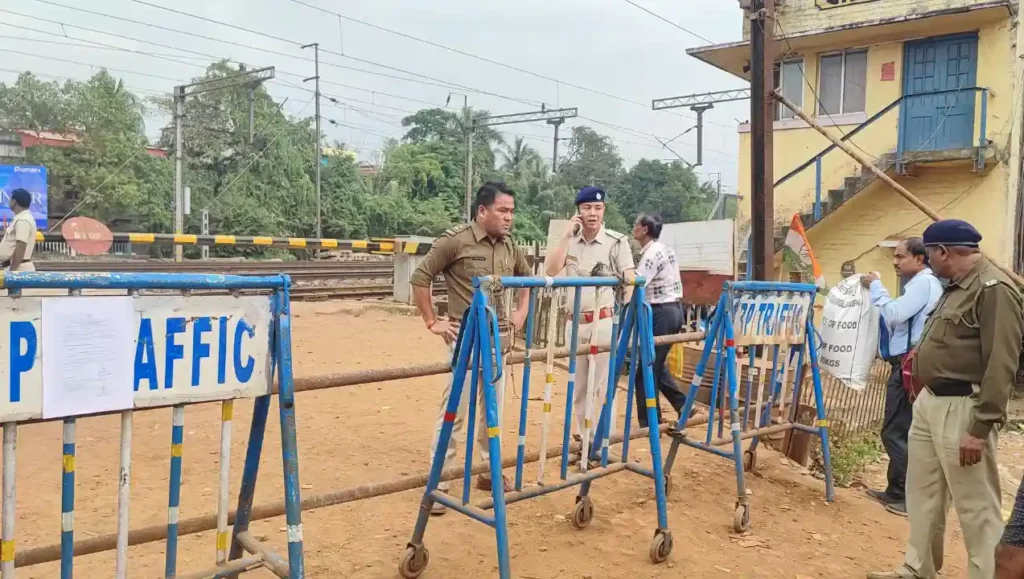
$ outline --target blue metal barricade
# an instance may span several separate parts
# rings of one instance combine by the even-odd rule
[[[576,528],[585,528],[593,518],[594,508],[589,496],[590,484],[595,480],[626,469],[654,479],[658,521],[649,555],[656,564],[667,559],[672,549],[672,536],[668,527],[665,483],[658,427],[648,431],[652,461],[651,469],[628,461],[629,419],[634,393],[637,363],[642,366],[644,397],[648,423],[657,426],[657,396],[652,371],[654,352],[651,307],[644,302],[644,278],[625,281],[612,277],[499,277],[474,278],[475,291],[471,305],[463,319],[453,359],[452,385],[427,484],[419,511],[414,531],[399,567],[402,576],[410,579],[420,576],[430,559],[423,539],[434,502],[492,527],[496,534],[499,577],[511,579],[506,512],[506,505],[575,486],[580,486],[571,520]],[[620,315],[612,315],[611,339],[602,344],[592,329],[587,350],[589,387],[578,444],[570,444],[577,363],[576,354],[570,356],[559,481],[545,483],[544,476],[549,421],[552,411],[554,325],[556,316],[547,315],[548,353],[540,447],[540,470],[537,486],[523,487],[530,371],[530,347],[533,341],[535,307],[540,289],[566,288],[574,293],[569,344],[570,352],[575,353],[579,346],[582,290],[611,291],[624,285],[633,286],[633,296]],[[505,289],[530,290],[530,306],[526,332],[526,350],[513,491],[506,492],[503,486],[498,395],[496,391],[503,369],[498,318],[489,300]],[[464,488],[462,496],[457,500],[438,488],[467,377],[470,383]],[[469,495],[478,386],[483,388],[483,409],[486,419],[489,470],[491,483],[490,498],[471,504]],[[610,460],[608,448],[612,438],[617,379],[629,348],[639,356],[631,355],[627,399],[627,417],[622,436],[624,443],[621,456]],[[603,400],[597,399],[594,358],[601,351],[610,351],[608,381]],[[574,451],[580,451],[579,472],[570,474],[568,470]],[[587,324],[608,318],[595,311]],[[593,415],[600,412],[594,431]]]
[[[737,492],[733,523],[735,532],[744,532],[750,527],[750,513],[744,473],[756,465],[756,451],[760,437],[795,430],[810,432],[820,437],[826,486],[826,500],[831,502],[834,497],[831,459],[820,373],[817,360],[817,341],[813,326],[813,307],[817,287],[810,284],[745,281],[727,283],[708,328],[704,349],[695,370],[682,416],[688,416],[698,396],[712,353],[716,355],[710,397],[709,419],[703,440],[692,438],[686,433],[682,419],[669,433],[673,441],[666,458],[665,471],[670,472],[681,443],[732,460],[735,464]],[[796,418],[803,382],[805,359],[810,364],[817,420],[812,427],[797,423]],[[743,391],[741,391],[738,348],[746,348],[749,357]],[[729,433],[724,433],[726,413],[729,420]],[[751,443],[745,452],[742,441],[749,439]],[[720,377],[725,380],[720,391]]]
[[[7,395],[0,395],[0,421],[3,425],[2,524],[0,543],[0,579],[14,579],[16,568],[50,559],[37,558],[27,561],[15,551],[17,436],[20,424],[53,420],[63,420],[60,568],[61,579],[73,578],[74,555],[95,552],[87,540],[75,542],[76,421],[87,416],[121,414],[115,577],[128,578],[128,546],[134,542],[129,524],[133,413],[137,411],[170,406],[172,427],[164,578],[178,577],[178,537],[196,530],[178,528],[186,405],[205,402],[221,403],[221,437],[215,568],[189,577],[231,577],[248,570],[265,567],[279,577],[304,578],[291,348],[290,279],[284,275],[261,277],[185,274],[103,274],[6,272],[0,275],[0,287],[9,291],[0,301],[0,335],[9,335],[9,364],[0,367],[0,380],[8,383]],[[288,544],[287,560],[252,538],[248,530],[258,469],[276,371],[281,428]],[[254,411],[236,512],[230,513],[230,443],[235,399],[254,399]],[[70,296],[51,295],[39,290],[65,290]],[[139,295],[154,290],[168,290],[173,293]]]

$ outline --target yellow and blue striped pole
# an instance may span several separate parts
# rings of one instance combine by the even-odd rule
[[[62,491],[61,540],[61,579],[69,579],[73,578],[74,517],[75,489],[76,422],[73,417],[63,420],[63,428]]]
[[[165,558],[165,579],[173,579],[176,575],[176,565],[180,495],[184,413],[184,405],[173,406],[172,421],[171,466],[170,471],[168,513],[168,527]]]
[[[218,501],[218,523],[216,539],[216,563],[222,566],[228,559],[228,546],[229,538],[228,521],[230,482],[230,469],[233,405],[233,400],[225,400],[222,404],[219,488]]]
[[[3,433],[2,510],[0,527],[0,579],[15,579],[15,542],[16,502],[16,476],[17,423],[3,423]]]

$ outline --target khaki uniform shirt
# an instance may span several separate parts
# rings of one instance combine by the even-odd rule
[[[516,245],[511,237],[507,236],[499,240],[491,239],[476,222],[449,229],[436,240],[427,254],[412,276],[410,282],[414,286],[429,287],[438,274],[444,273],[449,305],[449,316],[454,320],[460,320],[471,302],[474,289],[472,282],[473,277],[493,275],[504,276],[532,276],[525,253]],[[508,322],[508,314],[505,310],[503,299],[494,299],[490,301],[497,311],[501,324]]]
[[[588,242],[581,233],[571,239],[567,251],[565,268],[559,273],[559,277],[590,277],[598,265],[606,271],[599,276],[622,276],[626,270],[636,269],[628,238],[623,234],[602,227],[594,239]],[[581,294],[580,312],[593,312],[603,308],[614,306],[616,298],[616,288],[612,287],[601,288],[583,287]],[[570,287],[566,291],[569,311],[573,312],[575,289]]]
[[[1005,422],[1008,398],[1015,379],[1024,328],[1021,293],[1012,280],[983,256],[964,278],[947,287],[925,325],[913,366],[914,376],[926,386],[953,380],[975,384],[975,403],[973,420],[967,432],[978,438],[986,438],[994,425]]]
[[[27,262],[31,259],[36,241],[37,226],[34,219],[29,211],[25,210],[15,215],[13,219],[7,227],[0,243],[0,261],[9,261],[12,257],[16,248],[16,243],[20,241],[26,244],[23,260]]]

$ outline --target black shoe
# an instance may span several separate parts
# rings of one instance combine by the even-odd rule
[[[893,497],[884,491],[870,490],[869,488],[866,492],[868,496],[879,502],[884,506],[887,506],[895,504],[901,504],[905,502],[904,500]]]
[[[897,503],[888,504],[885,506],[885,510],[893,514],[904,517],[907,517],[906,505],[905,502],[899,502]]]

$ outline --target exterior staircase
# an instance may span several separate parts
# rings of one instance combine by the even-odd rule
[[[820,214],[816,219],[813,204],[799,214],[806,231],[835,211],[847,201],[878,179],[877,175],[865,167],[861,167],[858,175],[845,177],[839,188],[829,190],[822,197],[820,201]],[[743,238],[743,242],[738,245],[737,267],[741,275],[745,273],[748,260],[750,230],[749,224]],[[783,249],[790,222],[788,216],[784,223],[777,226],[774,231],[775,250],[776,254]],[[873,164],[885,172],[889,172],[894,170],[897,157],[895,150],[882,155]]]

